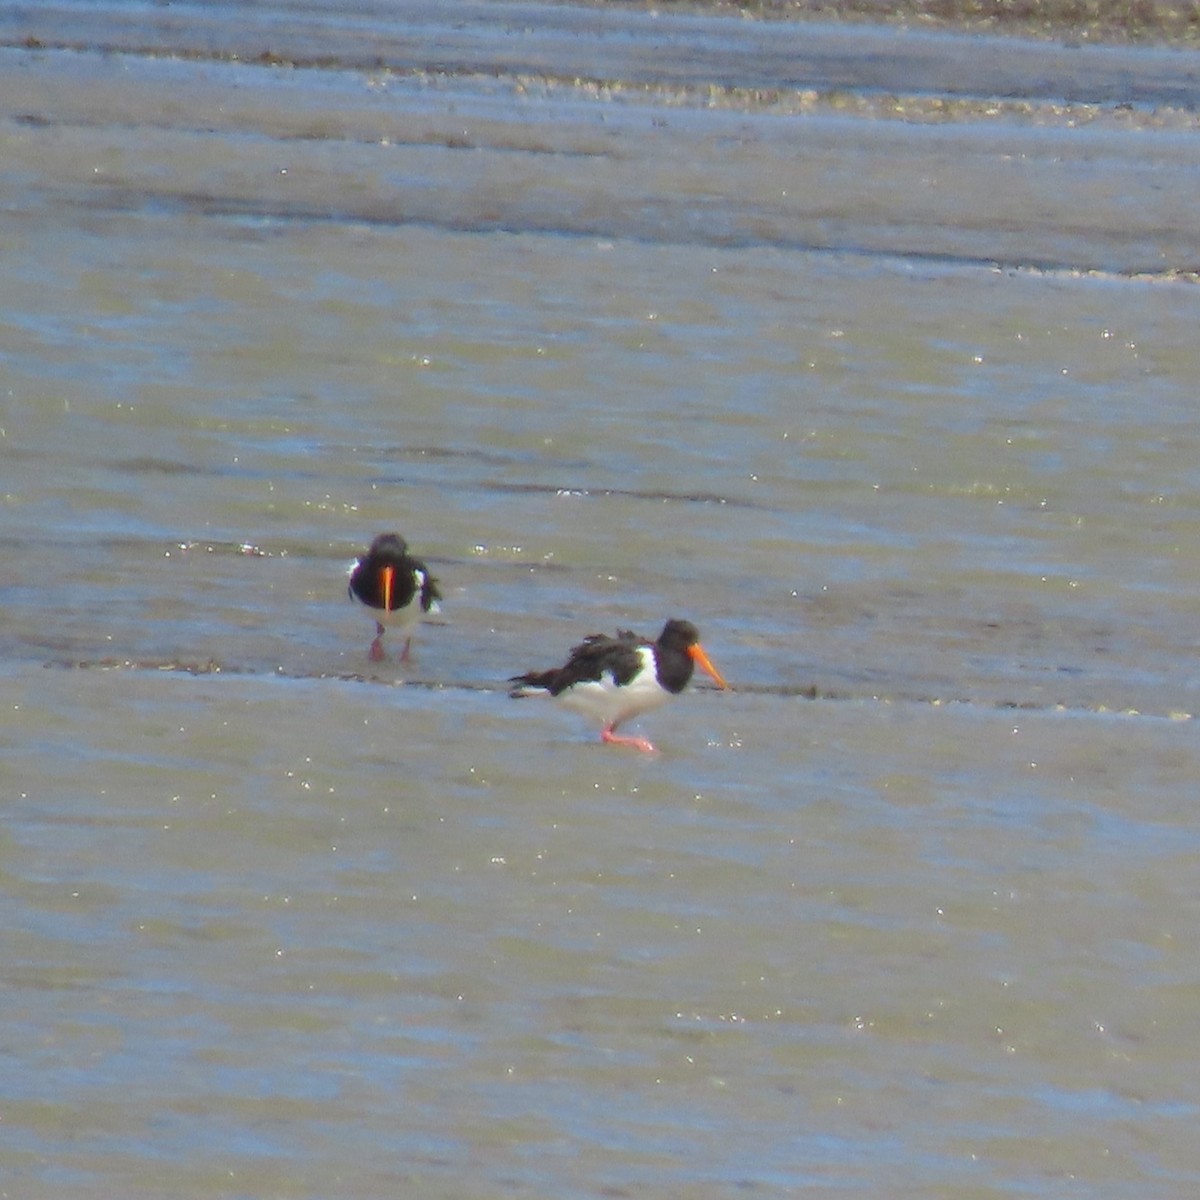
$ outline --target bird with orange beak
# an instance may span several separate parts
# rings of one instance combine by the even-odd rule
[[[388,627],[395,629],[406,638],[399,660],[408,661],[410,653],[413,631],[423,615],[438,611],[437,602],[441,597],[437,584],[422,561],[410,555],[405,540],[395,532],[376,536],[367,552],[354,563],[349,574],[348,594],[371,610],[376,619],[376,636],[370,647],[368,657],[375,663],[385,658],[382,640]]]
[[[689,620],[669,619],[654,642],[629,631],[619,631],[616,636],[592,635],[573,648],[565,665],[545,671],[535,671],[512,677],[510,696],[548,695],[569,708],[602,722],[601,738],[604,743],[629,745],[650,753],[655,749],[646,738],[617,735],[616,730],[623,722],[655,708],[685,689],[697,665],[723,689],[728,686],[701,646],[697,629]]]

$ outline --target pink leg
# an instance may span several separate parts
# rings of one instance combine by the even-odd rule
[[[412,638],[410,637],[405,638],[404,646],[400,656],[400,662],[409,662]]]
[[[368,657],[370,661],[375,662],[383,661],[385,657],[385,653],[382,642],[385,630],[381,624],[377,623],[377,635],[369,648]]]
[[[655,748],[646,738],[620,736],[615,733],[613,724],[602,729],[601,738],[604,743],[608,744],[632,746],[644,752],[650,753],[655,752]]]

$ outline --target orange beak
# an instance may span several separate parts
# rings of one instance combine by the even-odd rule
[[[382,567],[381,572],[383,588],[383,608],[385,612],[391,611],[392,607],[391,601],[394,572],[394,567],[390,565]]]
[[[721,689],[727,688],[727,683],[709,659],[703,648],[698,642],[688,648],[688,653],[695,663],[711,677]]]

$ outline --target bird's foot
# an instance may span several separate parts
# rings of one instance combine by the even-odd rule
[[[368,659],[372,662],[380,662],[384,660],[386,656],[383,646],[381,637],[377,637],[371,644],[368,653]]]
[[[601,734],[602,741],[607,744],[632,746],[646,753],[655,753],[656,749],[653,744],[643,737],[630,737],[617,735],[610,727],[606,727]]]

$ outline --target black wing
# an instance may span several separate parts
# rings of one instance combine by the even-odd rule
[[[610,672],[619,686],[628,684],[642,667],[642,660],[637,649],[651,643],[633,632],[624,630],[615,635],[590,635],[572,649],[568,662],[562,667],[540,672],[531,672],[511,678],[513,683],[545,689],[555,697],[574,684],[589,681],[599,681],[605,672]]]
[[[414,567],[420,570],[424,576],[424,582],[421,589],[420,603],[422,611],[428,613],[432,607],[435,601],[439,601],[443,598],[437,585],[437,581],[432,577],[424,563],[419,560],[413,560]]]

